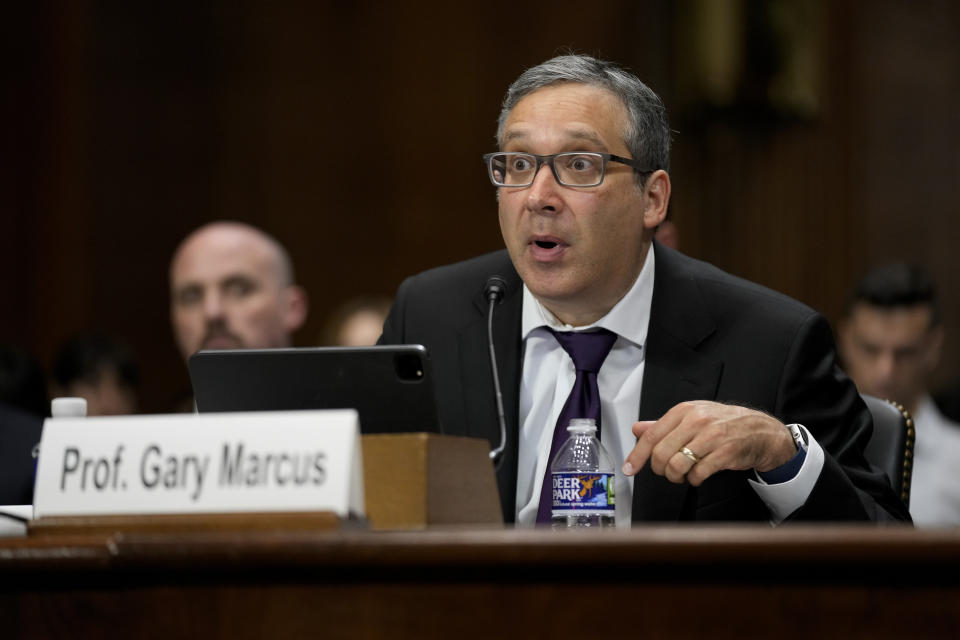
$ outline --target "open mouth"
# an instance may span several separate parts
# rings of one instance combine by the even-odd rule
[[[556,262],[562,258],[568,245],[562,241],[562,239],[550,236],[530,237],[529,246],[533,258],[539,262]]]

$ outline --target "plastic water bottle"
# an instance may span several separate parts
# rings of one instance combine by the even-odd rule
[[[79,417],[86,417],[87,413],[87,399],[76,397],[56,397],[51,402],[51,417],[56,418]],[[40,443],[37,443],[31,453],[33,458],[34,474],[36,478],[39,453],[40,453]]]
[[[51,402],[51,417],[55,418],[74,417],[86,417],[87,413],[87,399],[78,397],[56,397]]]
[[[552,495],[552,525],[553,529],[568,528],[603,528],[615,526],[615,470],[610,456],[596,436],[596,424],[594,419],[572,419],[568,428],[569,438],[558,451],[551,465]]]

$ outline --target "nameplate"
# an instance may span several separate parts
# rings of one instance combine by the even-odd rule
[[[363,477],[357,411],[351,410],[220,413],[46,419],[42,433],[34,500],[34,516],[271,512],[288,511],[331,511],[340,516],[364,515]]]

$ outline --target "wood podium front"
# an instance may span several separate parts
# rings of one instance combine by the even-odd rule
[[[412,532],[334,531],[260,531],[40,536],[0,539],[0,637],[245,638],[281,637],[420,638],[499,637],[543,638],[620,636],[641,638],[686,637],[731,638],[754,637],[952,637],[960,630],[960,532],[872,526],[712,526],[694,525],[591,532],[559,532],[504,529],[449,529]]]

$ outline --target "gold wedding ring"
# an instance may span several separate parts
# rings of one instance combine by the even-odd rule
[[[699,459],[688,447],[684,446],[678,451],[683,455],[690,460],[694,464],[698,463]]]

